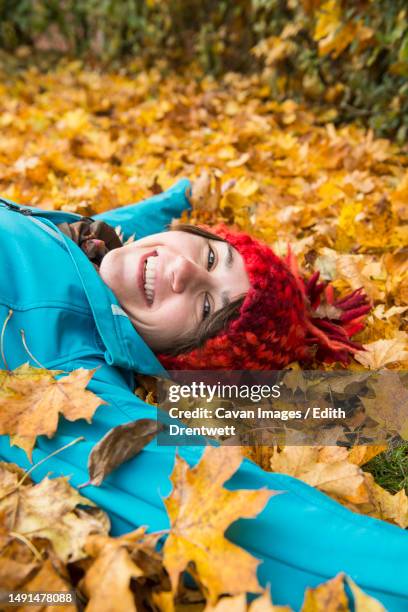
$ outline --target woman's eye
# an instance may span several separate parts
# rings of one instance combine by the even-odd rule
[[[211,311],[211,305],[208,299],[208,297],[209,296],[205,295],[203,306],[202,319],[204,320],[210,315]]]
[[[210,270],[211,270],[214,264],[215,260],[215,254],[211,246],[209,245],[208,257],[207,264],[207,269]]]

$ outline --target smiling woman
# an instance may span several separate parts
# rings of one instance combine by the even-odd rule
[[[3,199],[0,203],[0,228],[3,236],[0,252],[0,309],[1,333],[0,368],[10,371],[29,361],[32,366],[68,373],[83,367],[93,373],[87,388],[102,401],[88,424],[83,418],[71,421],[61,416],[51,439],[45,429],[37,438],[32,458],[36,466],[30,475],[36,483],[49,474],[68,477],[74,487],[88,483],[80,492],[108,512],[116,536],[145,524],[151,531],[168,529],[169,521],[163,501],[169,490],[176,449],[172,446],[161,446],[155,438],[137,455],[113,471],[99,487],[89,484],[88,459],[95,445],[114,428],[144,418],[167,422],[167,414],[135,396],[135,374],[169,377],[168,369],[277,369],[297,358],[346,361],[358,345],[349,340],[360,327],[369,306],[360,291],[336,301],[330,288],[317,283],[317,274],[303,281],[291,253],[281,260],[268,246],[246,234],[222,226],[206,227],[177,226],[171,231],[165,231],[172,219],[189,209],[187,180],[181,180],[173,188],[147,201],[105,213],[87,221],[72,213],[28,208]],[[406,612],[406,571],[394,572],[407,559],[405,533],[396,527],[355,514],[293,477],[267,472],[246,459],[226,487],[256,489],[264,487],[286,493],[275,496],[256,519],[236,521],[226,536],[262,560],[257,574],[262,585],[270,584],[274,602],[299,608],[305,590],[344,570],[394,612]],[[16,431],[11,445],[9,435],[0,435],[0,459],[28,468],[32,465],[21,447],[26,430]],[[192,466],[201,457],[203,446],[185,446],[177,451]],[[120,224],[126,237],[136,231],[138,239],[123,246],[112,228]],[[337,319],[319,316],[316,309],[327,298]],[[321,554],[310,555],[311,548]]]
[[[292,361],[298,360],[306,364],[314,359],[329,363],[337,360],[347,364],[351,354],[362,347],[349,338],[363,327],[362,320],[370,307],[360,289],[342,300],[334,301],[332,289],[324,283],[317,284],[318,272],[307,282],[301,277],[295,260],[290,250],[285,260],[278,258],[269,247],[241,232],[234,232],[222,225],[211,228],[176,223],[169,231],[150,235],[108,252],[102,260],[99,271],[101,277],[114,293],[138,332],[168,369],[263,369],[282,368]],[[320,318],[315,311],[324,298],[334,307],[335,319]]]

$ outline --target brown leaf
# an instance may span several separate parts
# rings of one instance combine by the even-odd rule
[[[381,429],[389,433],[397,433],[403,440],[408,440],[408,387],[403,383],[399,372],[392,370],[381,370],[375,380],[370,380],[370,387],[375,397],[368,397],[362,396],[360,399],[368,415],[379,425]]]
[[[46,435],[51,438],[57,430],[59,414],[63,414],[65,418],[72,421],[83,418],[90,422],[93,415],[98,406],[106,403],[91,392],[85,389],[95,371],[81,368],[73,371],[68,375],[58,380],[53,377],[61,371],[35,368],[26,363],[12,372],[0,370],[0,434],[8,434],[12,437],[12,443],[21,446],[27,453],[30,459],[37,435]]]
[[[171,524],[171,531],[164,547],[164,564],[170,576],[173,592],[176,592],[180,575],[190,561],[194,563],[199,580],[208,596],[209,603],[214,604],[220,595],[225,593],[236,594],[246,591],[259,592],[260,588],[256,576],[256,569],[259,561],[242,549],[225,539],[223,535],[227,527],[236,519],[253,517],[261,511],[274,492],[266,490],[248,490],[230,491],[222,487],[223,483],[230,478],[240,465],[242,457],[238,448],[232,447],[207,447],[199,463],[193,468],[189,468],[187,463],[177,456],[171,479],[173,486],[173,491],[165,501]]]
[[[16,487],[17,483],[12,487],[8,484],[1,490],[2,496],[0,500],[0,513],[4,513],[6,528],[27,538],[40,537],[51,541],[59,558],[66,562],[83,558],[85,541],[90,533],[107,533],[110,526],[109,520],[104,512],[98,509],[86,511],[76,507],[80,504],[88,506],[94,506],[93,502],[82,496],[68,483],[68,479],[64,477],[52,479],[46,477],[40,483],[33,485],[29,483]],[[1,474],[5,473],[4,466],[0,463]]]
[[[190,198],[191,205],[196,212],[201,210],[206,212],[206,213],[217,210],[219,206],[221,197],[221,183],[220,179],[216,174],[215,179],[215,190],[212,189],[211,180],[211,175],[205,171],[200,174],[199,178],[194,181]]]
[[[157,421],[150,419],[139,419],[139,420],[124,424],[111,429],[93,448],[88,459],[88,468],[91,480],[88,484],[99,486],[107,475],[120,465],[135,456],[155,437],[162,427]]]
[[[39,565],[39,559],[35,558],[32,551],[22,539],[18,539],[14,536],[11,536],[6,530],[0,529],[0,584],[3,589],[12,590],[18,590],[33,574]]]

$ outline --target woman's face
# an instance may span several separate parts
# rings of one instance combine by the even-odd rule
[[[243,259],[237,250],[227,243],[202,237],[182,231],[169,231],[151,235],[109,252],[103,259],[99,271],[104,282],[110,287],[137,330],[153,351],[161,352],[172,348],[176,340],[182,339],[187,333],[197,330],[202,320],[236,299],[245,295],[250,286]]]

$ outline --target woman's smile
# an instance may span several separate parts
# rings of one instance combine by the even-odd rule
[[[153,304],[155,295],[155,288],[157,277],[157,266],[158,254],[156,250],[145,254],[140,258],[138,276],[138,286],[140,291],[144,294],[147,306],[151,306]]]

